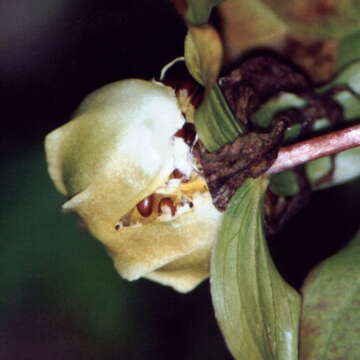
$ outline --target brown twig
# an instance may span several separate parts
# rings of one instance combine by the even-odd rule
[[[281,148],[277,158],[273,164],[266,173],[266,175],[275,174],[294,167],[312,160],[318,159],[318,158],[331,155],[360,145],[360,124],[340,130],[336,131],[320,136],[288,146]]]

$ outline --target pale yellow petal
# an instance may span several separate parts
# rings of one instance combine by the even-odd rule
[[[123,166],[133,162],[152,182],[166,166],[170,167],[171,160],[171,136],[182,127],[184,120],[178,107],[175,95],[172,89],[156,83],[133,79],[120,81],[106,86],[96,91],[87,97],[80,106],[72,121],[48,135],[45,144],[50,174],[59,190],[71,196],[82,191],[99,177],[117,175],[122,174]],[[126,170],[124,177],[130,176]]]
[[[191,291],[209,276],[209,262],[210,254],[213,243],[210,243],[196,250],[192,253],[172,262],[153,272],[148,274],[144,277],[164,285],[170,286],[177,291],[184,293]]]
[[[155,221],[150,223],[128,226],[116,231],[115,226],[119,219],[115,208],[116,202],[111,196],[97,196],[98,192],[93,192],[90,187],[86,192],[87,196],[80,194],[65,205],[66,209],[70,209],[79,213],[86,223],[91,233],[105,245],[113,259],[116,268],[123,277],[129,280],[135,280],[190,254],[196,255],[183,262],[175,263],[183,266],[189,261],[189,269],[184,268],[185,277],[192,279],[197,278],[197,283],[207,276],[208,257],[204,256],[204,249],[197,254],[197,250],[211,247],[215,240],[218,226],[222,216],[211,203],[211,199],[208,193],[197,196],[193,199],[194,207],[187,212],[176,217],[169,221]],[[198,275],[201,268],[201,280]],[[199,263],[194,267],[193,262]],[[180,276],[174,273],[175,278]]]
[[[63,206],[64,211],[74,211],[80,215],[91,233],[104,244],[113,259],[116,269],[125,278],[131,281],[145,276],[182,292],[188,292],[208,276],[208,264],[210,250],[215,240],[217,231],[222,215],[214,207],[205,183],[197,176],[187,183],[178,183],[179,188],[169,189],[169,176],[176,167],[189,178],[194,170],[188,147],[181,138],[173,136],[185,123],[173,90],[161,84],[139,80],[124,80],[99,89],[84,100],[70,122],[49,134],[46,139],[46,149],[49,172],[58,190],[71,198]],[[191,207],[178,202],[175,216],[165,213],[160,216],[156,205],[150,218],[145,218],[135,212],[137,203],[154,192],[158,196],[181,196],[183,190],[188,205],[191,198]],[[162,195],[160,189],[175,191],[175,193]]]

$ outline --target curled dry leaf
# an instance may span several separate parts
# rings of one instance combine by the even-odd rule
[[[215,239],[218,225],[222,216],[213,206],[205,181],[198,175],[190,153],[190,147],[179,134],[185,123],[172,89],[159,83],[136,80],[124,80],[106,86],[94,92],[84,100],[70,122],[50,133],[46,138],[46,151],[50,175],[58,190],[70,198],[62,208],[78,213],[86,224],[90,232],[104,244],[114,261],[115,267],[124,278],[131,280],[145,277],[170,286],[181,292],[188,292],[208,276],[208,265],[210,250]]]

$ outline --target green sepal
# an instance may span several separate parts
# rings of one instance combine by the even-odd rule
[[[235,359],[293,360],[297,359],[299,317],[300,313],[300,296],[281,277],[273,263],[267,245],[263,228],[263,199],[268,183],[268,178],[247,179],[233,197],[226,212],[212,256],[210,275],[212,300],[215,310],[215,314],[227,344]]]
[[[218,85],[214,85],[209,91],[195,114],[195,125],[201,141],[208,151],[215,151],[222,147],[227,143],[231,143],[240,135],[245,133],[245,130],[235,118],[224,97]]]
[[[302,290],[304,297],[301,326],[301,359],[325,359],[329,360],[342,359],[354,360],[360,358],[359,336],[360,328],[360,231],[352,242],[337,254],[324,261],[314,270],[309,275]]]

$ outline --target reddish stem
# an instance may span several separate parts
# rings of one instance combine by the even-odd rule
[[[266,175],[275,174],[315,159],[337,153],[360,145],[360,124],[333,132],[281,148],[277,158],[272,166],[267,170]]]

